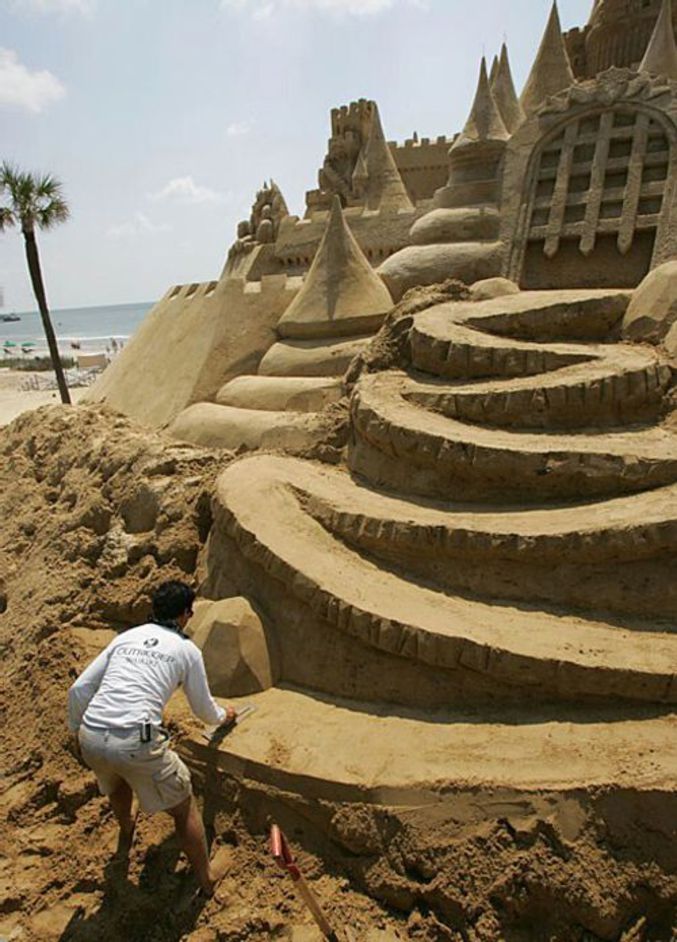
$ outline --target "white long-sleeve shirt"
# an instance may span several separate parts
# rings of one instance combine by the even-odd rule
[[[226,716],[225,712],[214,700],[210,692],[201,651],[191,640],[170,629],[149,623],[129,630],[115,638],[80,675],[68,691],[68,720],[70,729],[75,732],[83,722],[93,728],[124,728],[146,723],[161,725],[164,706],[181,683],[193,712],[207,724],[220,724]]]

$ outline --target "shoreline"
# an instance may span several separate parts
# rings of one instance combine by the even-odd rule
[[[58,390],[47,390],[23,389],[22,387],[31,377],[48,377],[54,374],[50,372],[38,372],[19,370],[8,368],[0,368],[0,428],[9,424],[20,415],[46,405],[60,405],[60,398]],[[73,404],[77,404],[87,391],[88,387],[69,388]]]

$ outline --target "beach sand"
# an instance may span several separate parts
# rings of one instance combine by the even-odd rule
[[[8,424],[21,414],[45,405],[61,403],[58,390],[27,390],[23,388],[32,377],[36,377],[46,380],[51,374],[44,372],[19,371],[6,368],[0,368],[0,427]],[[70,390],[73,403],[77,403],[86,391],[86,387],[78,387]]]

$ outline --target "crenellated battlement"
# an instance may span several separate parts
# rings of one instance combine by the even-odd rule
[[[160,300],[161,303],[180,300],[185,301],[201,299],[211,297],[214,293],[218,285],[218,281],[207,281],[209,282],[183,284],[171,286]]]
[[[393,213],[389,212],[369,212],[362,205],[344,208],[346,221],[360,246],[371,263],[376,266],[410,242],[409,232],[414,222],[430,208],[426,202],[410,212]],[[314,210],[304,219],[291,216],[282,222],[275,248],[275,255],[280,264],[290,273],[298,273],[308,270],[324,232],[329,213],[325,210]]]
[[[435,191],[446,184],[449,173],[449,161],[448,154],[455,138],[440,135],[435,138],[421,137],[415,136],[407,139],[402,144],[395,142],[388,142],[412,202],[416,204],[433,198]]]

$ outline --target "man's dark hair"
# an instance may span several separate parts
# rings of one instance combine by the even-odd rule
[[[152,598],[152,606],[153,616],[160,621],[174,620],[192,609],[195,593],[191,587],[185,583],[175,580],[162,583],[154,592]]]

